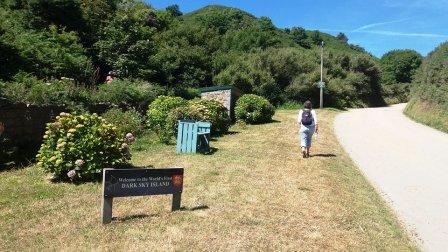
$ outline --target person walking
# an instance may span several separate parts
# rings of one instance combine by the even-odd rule
[[[312,137],[314,133],[318,133],[318,123],[316,111],[312,109],[312,105],[311,101],[307,100],[304,104],[304,109],[300,110],[298,116],[298,123],[300,123],[300,128],[299,132],[301,141],[301,150],[304,158],[310,158],[310,150],[312,141]]]

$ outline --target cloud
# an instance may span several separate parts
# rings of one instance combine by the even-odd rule
[[[370,30],[366,31],[358,31],[364,33],[383,35],[392,36],[400,36],[417,37],[436,38],[448,38],[448,35],[441,34],[425,33],[406,33],[389,31],[373,30]]]
[[[446,9],[448,6],[448,0],[384,0],[383,2],[383,6],[387,7],[398,8],[439,8]]]
[[[380,30],[371,30],[371,28],[390,24],[399,23],[409,20],[411,19],[409,18],[405,18],[407,19],[402,19],[390,21],[373,23],[359,27],[355,29],[350,31],[352,33],[365,33],[381,35],[392,36],[402,36],[415,37],[436,38],[448,38],[448,35],[443,34],[425,33],[409,33],[392,31]]]
[[[319,29],[320,31],[327,32],[341,32],[349,34],[352,33],[362,33],[380,35],[387,36],[391,36],[412,37],[433,38],[441,38],[448,39],[448,34],[423,33],[413,33],[397,32],[393,31],[377,30],[356,30],[358,31],[353,30],[333,29],[327,29],[323,28],[325,29]]]
[[[369,29],[370,28],[385,25],[390,24],[403,22],[409,20],[409,18],[405,18],[407,19],[402,19],[390,21],[384,22],[379,22],[366,25],[359,27],[351,31],[354,32],[358,32]]]
[[[359,27],[351,30],[337,29],[320,29],[321,31],[332,32],[342,32],[350,34],[351,33],[361,33],[388,36],[415,37],[428,38],[439,38],[448,39],[448,34],[426,33],[422,33],[402,32],[398,31],[378,30],[373,30],[370,28],[378,27],[391,24],[399,23],[412,19],[408,18],[403,19],[393,20],[392,21],[378,22],[365,25]],[[444,1],[448,2],[448,0],[439,0]],[[422,3],[425,0],[421,0]]]

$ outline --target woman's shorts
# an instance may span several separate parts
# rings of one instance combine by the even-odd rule
[[[301,143],[301,147],[305,147],[307,148],[311,147],[312,139],[312,137],[315,131],[315,126],[304,126],[302,125],[299,132],[300,134]]]

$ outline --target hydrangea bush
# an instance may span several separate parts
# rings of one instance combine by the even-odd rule
[[[117,127],[119,133],[123,135],[127,133],[131,132],[137,136],[142,134],[144,130],[142,125],[143,119],[139,112],[135,109],[131,109],[123,112],[120,108],[113,108],[101,115],[107,122],[111,123]]]
[[[195,99],[187,101],[179,97],[159,96],[149,107],[148,114],[148,127],[156,133],[164,143],[170,143],[173,138],[177,133],[177,129],[178,121],[183,119],[210,122],[212,125],[212,134],[222,134],[227,132],[230,126],[231,122],[227,109],[222,104],[217,101],[209,100]]]
[[[180,107],[184,107],[187,103],[187,101],[180,97],[163,96],[159,96],[155,101],[150,104],[147,114],[147,121],[148,127],[156,133],[162,142],[168,143],[172,137],[172,132],[166,130],[168,127],[168,121],[167,121],[169,113],[173,110]]]
[[[167,126],[168,126],[167,130],[171,130],[173,135],[175,135],[177,131],[178,121],[184,119],[200,121],[209,122],[212,124],[212,134],[217,135],[222,134],[228,132],[231,122],[231,120],[228,114],[228,110],[222,104],[217,101],[211,100],[194,99],[189,101],[186,106],[175,109],[170,112],[167,119],[168,123]]]
[[[252,94],[247,94],[240,97],[236,103],[235,110],[235,115],[237,119],[245,122],[249,124],[256,124],[270,122],[275,112],[274,106],[266,99],[260,96]]]
[[[48,122],[43,143],[37,156],[38,164],[46,171],[54,174],[55,178],[60,179],[80,179],[87,180],[96,178],[101,173],[103,168],[112,167],[121,164],[125,164],[130,158],[129,145],[134,139],[134,137],[124,137],[120,136],[115,126],[106,122],[107,121],[95,114],[74,115],[66,113],[61,113],[52,124]]]

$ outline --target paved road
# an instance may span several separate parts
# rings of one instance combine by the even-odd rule
[[[402,114],[405,104],[400,104],[391,107],[381,108],[355,109],[337,116],[335,123],[336,134],[345,149],[360,168],[364,174],[390,204],[399,217],[411,232],[415,233],[424,251],[448,251],[448,135],[423,125],[414,122]]]

